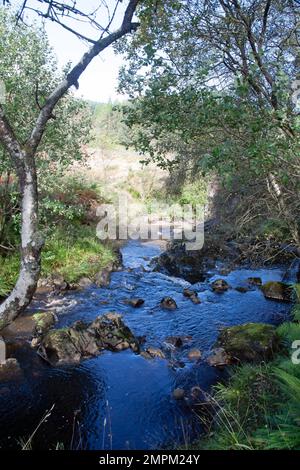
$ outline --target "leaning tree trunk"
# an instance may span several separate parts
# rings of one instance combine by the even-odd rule
[[[22,218],[21,241],[21,265],[18,279],[14,288],[10,295],[0,306],[0,330],[13,321],[30,303],[36,289],[40,271],[40,256],[42,245],[42,240],[38,231],[38,203],[37,180],[35,161],[34,156],[26,153],[22,155],[22,164],[18,166],[18,171],[21,201],[21,214]]]
[[[14,165],[19,178],[22,210],[21,253],[21,266],[17,283],[9,296],[0,306],[0,330],[13,321],[29,304],[35,292],[40,272],[40,261],[41,249],[43,244],[38,231],[38,202],[37,179],[35,160],[35,156],[49,120],[53,117],[53,110],[61,98],[67,93],[71,86],[78,86],[78,79],[95,57],[102,51],[122,37],[129,33],[137,30],[140,24],[131,21],[140,0],[129,0],[120,28],[110,33],[106,28],[107,36],[102,32],[100,38],[93,42],[90,48],[68,74],[57,86],[49,96],[40,111],[30,136],[24,147],[18,140],[0,104],[0,141],[9,154]]]

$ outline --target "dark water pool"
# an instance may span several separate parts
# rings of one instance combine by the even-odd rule
[[[197,306],[182,295],[183,288],[190,286],[187,281],[151,271],[149,265],[150,259],[159,254],[159,246],[130,241],[123,249],[124,271],[113,273],[110,287],[103,289],[94,287],[56,299],[46,299],[34,308],[40,310],[55,309],[59,319],[58,327],[70,325],[77,319],[88,321],[105,312],[114,310],[123,314],[125,321],[137,336],[146,336],[148,345],[161,347],[166,337],[174,335],[189,335],[193,338],[173,358],[182,361],[184,367],[171,367],[168,360],[158,359],[150,361],[128,351],[117,353],[106,352],[96,358],[82,362],[79,366],[53,368],[44,363],[28,345],[15,349],[14,354],[21,364],[23,375],[19,380],[0,384],[0,448],[20,448],[20,439],[26,439],[31,435],[46,412],[54,405],[50,415],[37,431],[33,439],[33,448],[38,449],[54,449],[58,443],[63,443],[65,448],[102,449],[149,449],[161,447],[169,447],[192,440],[201,428],[199,419],[185,401],[172,400],[172,391],[178,387],[188,390],[196,384],[207,390],[219,377],[221,373],[210,367],[203,361],[197,364],[189,360],[187,355],[190,348],[197,347],[203,352],[204,357],[215,342],[219,329],[225,326],[245,323],[250,321],[274,323],[280,323],[289,313],[288,305],[265,300],[258,288],[243,294],[232,289],[222,295],[211,293],[208,283],[219,276],[216,270],[211,272],[209,281],[192,285],[198,290],[202,303]],[[249,276],[260,276],[263,281],[283,279],[284,268],[251,270],[239,269],[224,277],[232,287],[241,286]],[[163,311],[157,305],[163,296],[172,296],[176,301],[179,308],[175,311]],[[129,297],[142,297],[146,302],[141,308],[135,309],[123,303]]]

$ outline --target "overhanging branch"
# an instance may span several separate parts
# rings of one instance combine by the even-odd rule
[[[101,35],[98,41],[96,41],[73,68],[66,77],[54,90],[48,98],[40,112],[35,126],[27,143],[27,148],[33,153],[35,152],[41,140],[47,123],[52,114],[54,108],[58,102],[71,87],[74,86],[78,87],[78,80],[87,67],[96,56],[105,49],[122,37],[127,34],[137,30],[140,24],[132,21],[132,19],[136,10],[139,0],[130,0],[124,14],[122,23],[120,28],[104,37]]]

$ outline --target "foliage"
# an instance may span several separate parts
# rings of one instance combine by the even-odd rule
[[[44,250],[42,254],[42,276],[46,277],[54,273],[62,275],[67,282],[76,282],[82,277],[92,277],[104,267],[106,267],[114,258],[110,248],[100,243],[96,236],[95,227],[79,226],[74,225],[65,230],[61,229],[53,233],[52,237],[48,239]]]
[[[291,351],[290,347],[294,340],[300,340],[300,325],[297,321],[297,312],[300,304],[296,304],[294,311],[294,322],[285,322],[278,327],[277,331],[287,349],[286,354],[278,356],[271,362],[267,364],[263,363],[257,366],[243,365],[233,370],[229,383],[215,386],[214,400],[216,405],[216,416],[213,424],[214,428],[212,438],[208,438],[200,443],[200,448],[215,449],[300,449],[300,424],[299,420],[300,410],[300,370],[298,364],[293,364],[290,357]]]
[[[55,230],[47,240],[42,255],[42,277],[47,277],[56,274],[62,275],[66,281],[72,283],[77,281],[82,277],[92,277],[103,268],[115,259],[110,246],[101,244],[97,238],[94,227],[83,226],[74,224],[68,226],[64,229],[61,227]],[[19,270],[19,258],[18,254],[13,254],[0,257],[0,298],[8,295],[15,284]]]
[[[296,13],[292,2],[275,0],[269,9],[267,0],[259,0],[254,7],[251,1],[224,2],[212,0],[205,2],[180,0],[172,2],[156,2],[155,15],[153,15],[153,1],[146,1],[141,13],[142,27],[134,38],[125,40],[120,50],[127,53],[128,63],[120,73],[120,90],[128,94],[131,99],[126,109],[126,121],[132,132],[131,136],[135,148],[145,155],[146,162],[150,159],[172,171],[177,167],[183,168],[187,179],[206,174],[217,174],[228,187],[238,181],[238,191],[245,196],[244,206],[246,211],[248,192],[256,193],[260,201],[247,219],[263,221],[272,214],[275,221],[281,220],[282,230],[268,232],[270,227],[266,227],[266,235],[278,237],[283,235],[299,243],[299,126],[300,122],[293,96],[292,81],[297,78],[297,38],[295,34]]]
[[[40,195],[41,203],[40,208],[41,230],[46,241],[42,256],[42,276],[47,277],[53,274],[61,274],[67,282],[76,282],[82,277],[92,277],[102,268],[108,265],[114,258],[113,251],[109,245],[103,245],[96,236],[95,222],[95,207],[103,201],[102,189],[98,184],[86,182],[84,178],[70,177],[55,179],[50,190],[44,192]],[[7,296],[15,284],[19,270],[19,254],[13,249],[0,256],[0,297]],[[91,209],[94,217],[89,218],[88,214]],[[16,236],[20,227],[16,227],[15,236]]]
[[[16,25],[14,16],[6,9],[0,7],[0,76],[5,85],[6,97],[3,107],[11,124],[16,131],[18,139],[22,142],[26,140],[33,126],[41,107],[49,93],[62,77],[61,73],[58,69],[55,57],[43,29],[28,27],[23,24]],[[68,94],[59,104],[45,134],[36,159],[37,169],[41,193],[45,189],[49,192],[56,181],[74,161],[85,159],[83,145],[88,142],[91,115],[88,106],[83,102]],[[15,169],[2,146],[0,146],[0,244],[10,247],[17,245],[20,231],[20,209],[18,201],[19,191],[16,182]],[[50,203],[42,200],[46,206]]]
[[[114,104],[110,102],[108,103],[92,103],[91,107],[93,111],[92,120],[93,118],[92,142],[91,140],[92,145],[103,150],[107,150],[116,148],[119,145],[127,142],[127,127],[123,121],[123,106],[119,104]]]

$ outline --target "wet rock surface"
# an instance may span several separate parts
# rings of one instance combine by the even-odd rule
[[[244,286],[238,286],[234,289],[237,291],[241,293],[245,293],[249,291],[249,288]]]
[[[258,287],[262,286],[262,279],[259,277],[249,277],[247,280],[249,284],[249,285],[256,286],[260,286]]]
[[[138,308],[142,306],[145,302],[144,299],[140,298],[132,298],[130,299],[126,299],[124,302],[129,305],[133,307],[134,308]]]
[[[66,364],[71,363],[77,363],[86,358],[98,355],[102,351],[106,349],[113,351],[120,351],[131,348],[135,352],[139,352],[139,343],[130,330],[124,323],[121,315],[111,312],[95,319],[92,323],[88,324],[81,321],[76,322],[72,327],[49,331],[42,340],[37,353],[44,359],[52,365]]]
[[[227,291],[230,287],[228,283],[223,279],[218,279],[213,282],[212,281],[211,287],[214,292],[219,293],[223,293]]]
[[[183,292],[183,295],[188,298],[195,304],[200,304],[201,302],[201,301],[198,297],[198,293],[195,291],[188,288],[185,288]]]
[[[144,357],[148,357],[149,356],[152,358],[156,358],[165,359],[165,355],[163,351],[161,349],[154,347],[149,347],[145,350],[146,354]]]
[[[216,348],[211,351],[210,355],[206,359],[208,364],[213,367],[223,367],[231,363],[231,359],[229,355],[226,353],[225,349],[220,347],[221,348]]]
[[[20,316],[13,322],[9,326],[2,330],[3,337],[7,339],[14,339],[19,338],[30,341],[34,337],[40,337],[53,327],[57,319],[56,315],[52,312],[38,312],[33,314],[25,314]]]
[[[165,341],[166,344],[169,345],[173,346],[175,348],[179,348],[183,346],[183,341],[182,337],[178,336],[170,336],[172,337],[167,337]]]
[[[276,333],[276,328],[271,325],[259,323],[249,323],[247,324],[224,328],[221,332],[218,339],[217,345],[224,349],[224,350],[232,362],[259,362],[271,359],[279,349],[279,338]]]
[[[286,302],[291,302],[293,298],[293,291],[291,286],[285,283],[276,281],[271,281],[262,285],[262,291],[264,295],[267,299]]]
[[[178,244],[174,244],[169,246],[168,250],[163,253],[157,258],[152,263],[154,270],[172,275],[173,276],[180,277],[191,283],[201,282],[205,279],[205,275],[203,271],[203,260],[201,251],[187,251],[184,245]]]
[[[160,304],[161,308],[169,310],[173,310],[177,309],[177,305],[175,300],[173,298],[169,297],[165,297],[161,300]]]
[[[111,270],[107,269],[103,269],[102,271],[98,272],[95,276],[94,281],[95,279],[95,284],[99,287],[107,287],[110,283],[111,274]]]

